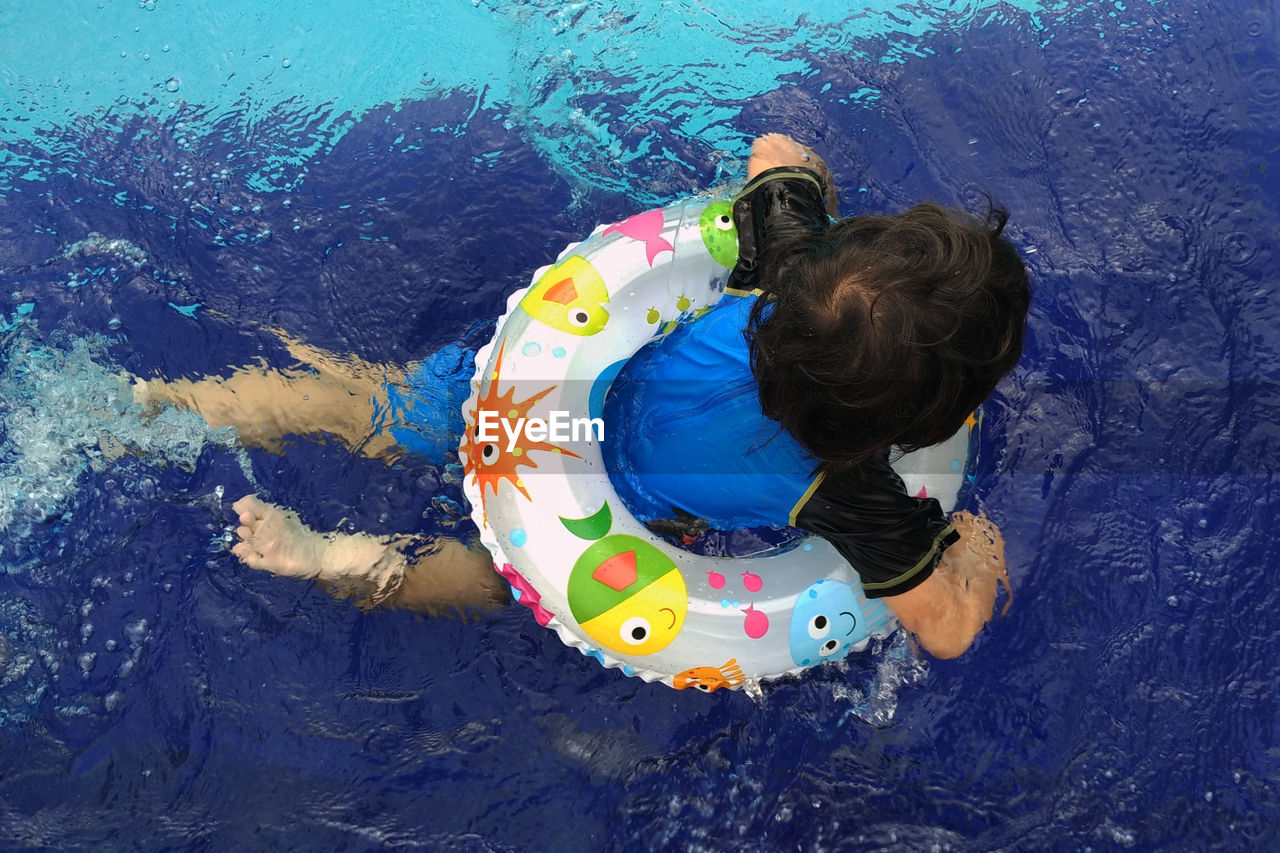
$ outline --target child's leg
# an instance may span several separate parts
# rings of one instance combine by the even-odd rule
[[[352,450],[374,458],[386,456],[397,448],[389,434],[374,434],[379,411],[378,400],[388,381],[403,382],[404,372],[351,357],[338,357],[276,332],[292,356],[312,368],[280,370],[263,366],[238,369],[229,377],[213,377],[197,380],[137,380],[134,387],[134,400],[146,406],[170,403],[198,412],[212,427],[235,426],[243,443],[278,453],[286,436],[335,436]]]
[[[376,537],[364,534],[321,534],[305,527],[295,514],[266,503],[251,495],[241,499],[233,506],[241,520],[237,534],[241,540],[231,551],[248,566],[280,575],[317,580],[335,597],[357,599],[361,607],[384,606],[411,609],[434,615],[490,610],[509,600],[506,585],[495,572],[488,552],[480,546],[470,548],[455,539],[406,536]]]
[[[352,450],[376,458],[387,454],[395,445],[389,435],[374,435],[375,402],[378,386],[354,387],[337,376],[265,369],[242,369],[225,378],[218,377],[196,380],[139,380],[134,387],[134,400],[145,405],[169,403],[198,412],[212,427],[235,426],[242,444],[279,453],[285,436],[335,436]]]

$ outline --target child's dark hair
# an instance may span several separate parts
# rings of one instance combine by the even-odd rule
[[[766,293],[752,309],[747,334],[762,410],[794,436],[828,471],[855,468],[889,446],[912,450],[937,444],[953,435],[1019,360],[1031,294],[1025,268],[1013,245],[1001,235],[1009,213],[991,204],[983,220],[933,204],[920,204],[898,215],[853,217],[837,223],[823,233],[775,248],[765,259],[760,281]]]

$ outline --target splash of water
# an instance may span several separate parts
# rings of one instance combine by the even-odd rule
[[[832,691],[832,704],[846,706],[841,725],[852,717],[876,728],[888,727],[897,713],[899,692],[903,688],[920,682],[928,674],[928,663],[915,649],[911,640],[905,631],[897,631],[881,644],[880,648],[873,650],[875,673],[870,682],[855,684],[834,684]]]
[[[134,403],[129,377],[105,367],[107,339],[97,336],[72,340],[64,347],[36,343],[32,324],[25,324],[12,332],[2,351],[4,362],[0,372],[0,499],[0,529],[6,544],[0,551],[0,560],[34,534],[35,526],[66,513],[83,475],[90,470],[102,471],[125,454],[139,455],[162,465],[173,464],[189,471],[207,446],[238,447],[234,428],[211,429],[197,414],[170,408],[150,414]]]

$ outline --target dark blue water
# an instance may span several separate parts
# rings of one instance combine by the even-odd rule
[[[1280,385],[1277,236],[1280,232],[1280,22],[1271,3],[1229,0],[1210,9],[1180,1],[1093,4],[1068,12],[967,14],[915,36],[862,34],[784,53],[804,67],[745,99],[723,98],[695,66],[670,87],[735,118],[703,140],[688,122],[664,122],[671,92],[585,65],[535,92],[535,106],[591,117],[609,144],[557,146],[524,114],[447,87],[360,113],[336,140],[287,99],[262,118],[130,101],[20,134],[21,108],[4,113],[0,192],[0,846],[17,849],[902,849],[1271,849],[1280,841],[1277,541]],[[300,439],[279,456],[250,450],[175,413],[147,421],[112,374],[197,376],[257,362],[290,364],[269,327],[334,351],[397,364],[486,336],[510,291],[590,227],[723,179],[753,133],[791,131],[825,154],[845,194],[844,212],[896,210],[923,198],[970,205],[987,189],[1013,209],[1012,236],[1026,250],[1035,292],[1025,359],[988,405],[974,497],[1008,537],[1015,602],[958,662],[925,662],[905,647],[768,686],[761,704],[739,692],[692,696],[629,679],[563,647],[521,607],[473,624],[357,610],[306,584],[251,572],[228,555],[229,501],[254,490],[323,529],[467,532],[450,502],[462,499],[448,459],[409,458],[394,468]]]

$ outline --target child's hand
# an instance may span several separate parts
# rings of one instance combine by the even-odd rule
[[[837,216],[834,180],[824,161],[807,146],[784,134],[770,133],[758,137],[753,143],[747,166],[747,177],[749,181],[768,169],[779,167],[805,167],[818,173],[822,178],[827,210],[832,216]]]
[[[759,137],[753,142],[750,157],[748,161],[748,180],[752,179],[762,172],[772,168],[783,166],[809,166],[815,162],[822,162],[812,151],[802,144],[786,135],[778,133],[770,133]]]
[[[958,510],[950,519],[961,539],[945,551],[938,565],[939,569],[953,573],[960,579],[968,595],[977,602],[983,624],[989,619],[997,593],[997,585],[1004,586],[1008,596],[1003,613],[1012,602],[1012,592],[1005,560],[1003,536],[997,526],[983,515]]]
[[[935,571],[917,587],[884,600],[905,628],[913,634],[923,648],[936,657],[947,659],[958,657],[970,647],[974,638],[991,617],[999,585],[1012,595],[1004,559],[1004,542],[998,528],[982,515],[958,512],[950,518],[960,536],[960,540],[945,550]]]

